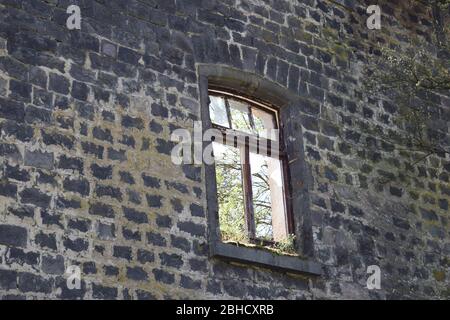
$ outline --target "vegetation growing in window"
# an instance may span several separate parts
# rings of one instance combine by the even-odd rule
[[[289,233],[288,216],[285,200],[283,174],[283,161],[279,156],[278,134],[275,113],[258,107],[248,101],[221,94],[210,96],[210,115],[213,126],[221,132],[222,141],[214,141],[213,146],[215,161],[220,230],[222,241],[246,244],[269,246],[278,250],[294,251],[293,240]],[[276,152],[266,150],[269,139],[276,147]],[[236,137],[242,138],[238,143]]]

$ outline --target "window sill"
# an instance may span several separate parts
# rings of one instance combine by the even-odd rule
[[[285,255],[280,255],[258,248],[245,247],[227,243],[219,242],[215,242],[210,245],[211,256],[231,260],[238,261],[244,263],[253,264],[278,270],[295,273],[309,274],[310,275],[318,276],[322,275],[322,268],[320,264],[312,261],[304,260],[300,257]]]

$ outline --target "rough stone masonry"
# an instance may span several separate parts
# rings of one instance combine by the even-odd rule
[[[434,20],[427,7],[407,1],[377,1],[383,12],[381,30],[368,30],[366,25],[368,1],[344,0],[38,0],[0,0],[0,299],[133,299],[226,298],[336,299],[343,298],[383,299],[450,298],[450,233],[448,210],[450,198],[450,158],[433,156],[420,163],[413,163],[413,152],[399,151],[397,146],[380,138],[380,132],[398,134],[395,121],[397,105],[367,96],[362,87],[361,70],[371,54],[378,54],[381,43],[399,49],[415,37],[430,43]],[[313,277],[209,258],[208,251],[204,167],[172,164],[170,133],[177,128],[192,130],[194,121],[201,119],[197,67],[198,62],[223,65],[260,75],[309,101],[300,107],[306,160],[313,180],[309,193],[312,221],[314,260],[323,266],[323,276]],[[68,290],[65,269],[73,264],[82,268],[82,289]],[[68,30],[66,8],[73,3],[81,7],[81,30]],[[369,290],[366,285],[368,265],[379,265],[382,276],[380,290]],[[442,119],[448,124],[450,113],[446,110]],[[442,96],[441,105],[449,106],[449,100]],[[387,176],[389,183],[378,182]]]

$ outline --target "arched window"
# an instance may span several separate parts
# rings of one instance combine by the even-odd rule
[[[321,266],[311,260],[314,252],[308,192],[310,175],[305,161],[301,128],[300,106],[307,101],[279,85],[257,75],[221,65],[198,64],[202,127],[204,132],[214,131],[213,141],[203,141],[203,151],[212,149],[214,157],[213,163],[205,163],[205,174],[210,256],[227,259],[290,271],[318,275],[322,273]]]
[[[219,225],[222,241],[246,242],[259,244],[274,245],[278,242],[286,242],[291,241],[293,233],[292,219],[285,181],[287,174],[286,169],[286,156],[280,130],[278,110],[238,94],[209,87],[209,114],[213,128],[219,130],[221,134],[213,143],[215,161],[217,193],[219,216]]]

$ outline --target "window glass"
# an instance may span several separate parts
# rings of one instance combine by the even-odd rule
[[[285,216],[285,210],[283,188],[282,168],[279,160],[274,158],[269,157],[253,153],[250,153],[250,163],[252,183],[253,203],[256,232],[257,239],[272,240],[281,240],[287,237],[287,228]]]
[[[276,131],[273,130],[276,128],[274,115],[270,113],[260,109],[256,108],[252,108],[252,114],[255,127],[255,131],[259,136],[267,139],[278,140],[278,135]]]
[[[248,105],[242,102],[232,99],[228,99],[230,107],[231,118],[232,124],[232,128],[246,133],[252,133],[254,132],[250,117],[250,110]]]
[[[247,243],[257,243],[261,240],[280,242],[286,240],[289,235],[289,227],[283,176],[283,161],[279,157],[280,150],[277,118],[275,112],[263,107],[259,108],[259,104],[249,102],[226,95],[220,96],[210,95],[210,112],[212,123],[227,128],[232,128],[238,132],[223,130],[225,141],[213,142],[213,150],[215,162],[219,219],[219,225],[222,241],[227,241]]]
[[[247,235],[244,204],[244,195],[242,177],[242,170],[240,153],[239,149],[229,146],[213,142],[213,150],[215,162],[218,200],[220,230],[223,241],[245,241]]]
[[[224,98],[215,96],[210,96],[210,103],[209,107],[210,111],[210,116],[212,123],[225,127],[230,128],[229,124],[227,114]]]

